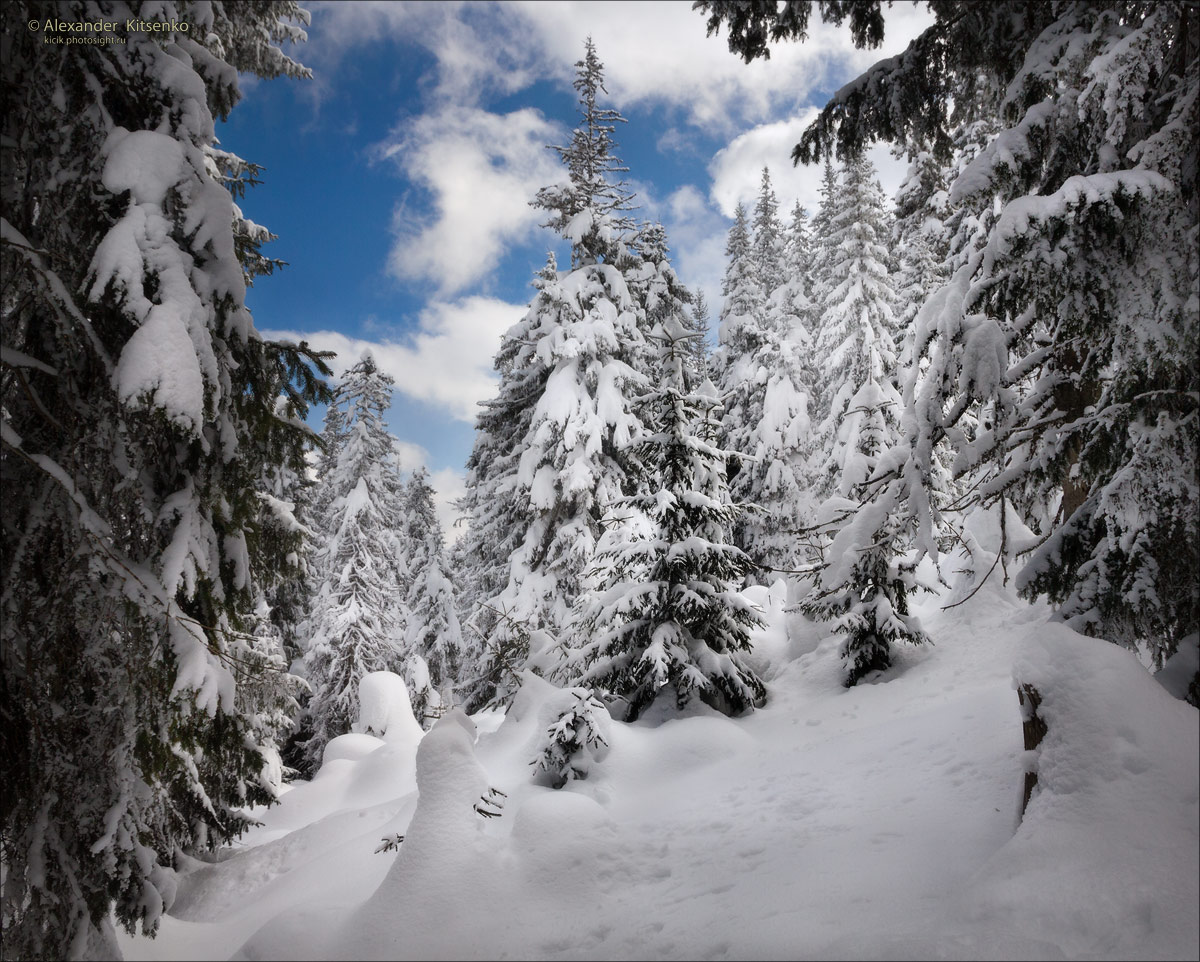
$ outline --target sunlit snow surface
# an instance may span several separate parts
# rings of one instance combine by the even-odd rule
[[[1000,569],[965,605],[941,611],[966,590],[926,601],[919,612],[936,646],[901,651],[891,672],[851,690],[842,689],[837,644],[761,588],[750,592],[769,618],[753,657],[771,687],[768,707],[739,720],[706,713],[612,724],[612,749],[590,778],[556,792],[532,780],[540,700],[554,690],[531,685],[508,714],[476,716],[477,742],[451,717],[421,739],[378,740],[360,733],[308,783],[298,781],[241,844],[216,864],[192,863],[180,878],[180,895],[156,940],[122,937],[128,959],[578,959],[921,959],[1196,958],[1200,942],[1198,867],[1198,713],[1163,690],[1130,653],[1049,623],[1047,610],[1020,602],[1000,584]],[[1042,784],[1018,828],[1023,748],[1014,674],[1041,689],[1049,731],[1037,760]],[[507,793],[501,818],[483,819],[471,807],[489,786]],[[374,853],[384,835],[407,833],[399,852]]]

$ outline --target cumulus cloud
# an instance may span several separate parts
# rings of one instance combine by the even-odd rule
[[[602,0],[598,2],[547,3],[542,0],[517,0],[496,4],[460,3],[323,2],[315,0],[309,47],[315,60],[328,70],[353,47],[390,37],[423,46],[436,58],[437,68],[430,94],[436,101],[478,104],[484,95],[507,95],[544,79],[570,84],[585,36],[591,36],[606,70],[606,86],[616,104],[658,104],[677,108],[687,123],[731,131],[804,103],[818,90],[828,90],[832,76],[859,73],[878,59],[896,53],[932,21],[926,10],[900,5],[888,9],[885,45],[873,51],[855,49],[845,28],[825,24],[814,14],[807,42],[775,44],[770,59],[747,64],[727,49],[726,33],[707,37],[705,16],[677,0]],[[664,39],[669,39],[673,56],[662,57]]]
[[[432,197],[431,212],[422,215],[403,201],[394,213],[393,228],[396,240],[389,257],[389,271],[399,278],[432,281],[441,295],[453,293],[483,278],[497,266],[507,246],[530,239],[539,222],[540,212],[528,205],[539,187],[562,178],[561,166],[546,145],[563,137],[561,129],[530,107],[502,115],[471,107],[448,107],[406,122],[389,141],[377,147],[378,156],[395,161],[410,180],[426,189]]]
[[[465,471],[450,468],[444,468],[430,473],[430,483],[434,490],[435,508],[446,538],[447,545],[453,544],[465,531],[465,523],[458,523],[462,517],[454,503],[466,494]]]
[[[402,439],[396,439],[394,446],[400,464],[403,471],[410,472],[421,465],[428,468],[430,461],[429,452],[422,445]]]
[[[900,50],[932,20],[926,12],[897,8],[888,11],[886,45],[875,52],[855,50],[846,29],[823,24],[814,16],[806,43],[779,43],[769,59],[747,64],[728,50],[725,34],[707,37],[706,18],[685,2],[611,2],[546,4],[540,0],[522,0],[501,5],[526,44],[530,57],[540,52],[545,63],[537,70],[569,82],[582,51],[582,38],[591,36],[606,70],[606,84],[615,103],[628,106],[643,103],[676,107],[690,123],[713,129],[736,129],[744,123],[764,120],[774,111],[805,103],[814,92],[827,87],[833,73],[860,72],[878,59]],[[669,39],[672,56],[662,57],[663,43]]]
[[[672,250],[672,262],[678,274],[693,291],[703,292],[711,314],[720,306],[721,284],[725,266],[725,236],[728,224],[694,185],[684,185],[670,194],[665,205],[664,220]]]
[[[732,218],[738,203],[744,204],[748,210],[752,208],[759,192],[763,166],[769,167],[773,186],[782,207],[787,210],[797,198],[812,211],[819,199],[820,166],[792,166],[790,152],[802,133],[818,112],[816,107],[810,107],[795,118],[757,126],[739,135],[715,154],[708,168],[712,183],[709,195],[725,217]]]
[[[306,339],[315,349],[336,351],[337,356],[332,365],[336,378],[359,359],[366,348],[371,350],[379,367],[396,379],[395,391],[442,409],[456,419],[473,424],[478,404],[496,391],[492,363],[502,335],[522,314],[526,307],[487,297],[473,296],[453,302],[434,302],[421,312],[416,331],[397,340],[368,340],[333,331],[306,333],[283,331],[263,332],[271,338]]]
[[[504,5],[442,0],[438,2],[396,2],[392,0],[312,0],[304,5],[313,13],[308,43],[302,51],[304,61],[315,68],[313,77],[320,88],[324,78],[336,76],[336,68],[357,49],[384,41],[398,41],[423,48],[434,57],[435,71],[426,90],[433,100],[441,103],[478,104],[484,96],[505,95],[525,88],[544,72],[535,61],[530,61],[526,44],[513,28],[514,19]]]
[[[786,217],[797,199],[812,215],[820,201],[821,164],[792,166],[790,153],[805,128],[818,113],[814,106],[792,120],[760,125],[736,137],[716,154],[708,167],[712,182],[710,196],[725,217],[732,218],[739,201],[750,211],[756,203],[761,184],[763,166],[769,167],[773,189],[780,203],[781,214]],[[878,144],[868,149],[867,156],[874,163],[886,195],[893,197],[903,178],[908,164],[893,157],[889,145]]]

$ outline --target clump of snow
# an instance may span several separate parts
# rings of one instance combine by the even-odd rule
[[[102,176],[103,185],[115,194],[130,190],[134,204],[161,206],[169,189],[176,185],[184,177],[185,163],[182,143],[170,134],[147,130],[131,131],[118,127],[111,132],[104,148],[106,160]]]
[[[1164,688],[1176,698],[1183,699],[1187,697],[1190,687],[1200,670],[1200,633],[1192,633],[1181,641],[1175,654],[1166,660],[1162,668],[1155,677]]]
[[[358,692],[360,708],[355,731],[381,738],[391,743],[410,742],[415,743],[421,739],[423,732],[413,713],[407,686],[399,675],[385,670],[366,673],[359,683]]]

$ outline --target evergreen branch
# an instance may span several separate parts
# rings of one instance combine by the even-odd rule
[[[25,376],[20,366],[4,361],[0,361],[4,366],[11,370],[20,384],[24,392],[40,415],[53,427],[61,431],[63,430],[63,426],[44,406]]]
[[[211,635],[223,636],[230,640],[254,642],[254,635],[229,628],[209,625],[179,611],[177,602],[172,599],[162,599],[159,588],[148,584],[134,569],[138,566],[85,522],[79,529],[99,547],[105,555],[114,575],[123,582],[132,581],[141,589],[139,607],[144,604],[169,621],[199,628],[204,636],[206,649],[222,663],[248,677],[260,671],[275,671],[286,674],[289,668],[244,660],[215,646],[209,639]],[[99,520],[100,516],[90,505],[74,483],[46,467],[39,459],[25,451],[11,429],[4,432],[0,442],[29,464],[49,477],[65,490],[80,512],[89,514]]]

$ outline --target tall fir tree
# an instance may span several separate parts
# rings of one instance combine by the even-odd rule
[[[600,541],[599,555],[607,581],[595,594],[583,597],[580,640],[559,672],[569,683],[599,689],[626,720],[634,720],[667,691],[680,709],[697,698],[727,714],[742,713],[763,702],[766,688],[741,657],[750,646],[748,630],[761,625],[757,613],[737,589],[751,566],[745,554],[729,541],[737,510],[727,490],[725,453],[703,438],[701,422],[720,407],[710,383],[707,391],[689,391],[685,371],[688,333],[676,319],[656,331],[661,361],[660,385],[643,397],[647,420],[654,428],[636,444],[645,470],[642,490],[614,506],[616,511],[637,513],[650,521],[649,536],[632,536],[628,525],[610,524]]]
[[[305,747],[310,766],[318,767],[327,741],[350,731],[359,711],[358,686],[365,673],[384,670],[402,673],[405,660],[404,632],[406,624],[400,563],[405,554],[399,534],[403,516],[403,490],[393,439],[383,419],[391,403],[393,379],[379,368],[369,351],[345,375],[333,401],[340,410],[334,419],[341,427],[341,441],[328,476],[320,479],[327,514],[319,520],[322,542],[317,559],[321,581],[313,597],[305,668],[313,693],[309,708],[312,736]]]
[[[694,331],[697,323],[692,311],[697,297],[681,283],[670,261],[665,228],[658,222],[643,224],[637,239],[637,251],[640,263],[630,274],[630,293],[639,307],[638,315],[645,331],[650,331],[674,317],[690,331]],[[697,385],[705,378],[706,356],[702,335],[688,340],[686,372],[690,384]],[[656,359],[652,344],[647,339],[642,357],[633,359],[641,373],[650,374]]]
[[[239,98],[238,71],[269,77],[307,75],[275,45],[304,38],[305,12],[287,3],[131,4],[127,15],[153,22],[188,21],[189,33],[130,32],[121,45],[82,45],[53,58],[27,22],[46,18],[45,4],[9,3],[0,10],[6,81],[0,88],[0,267],[4,276],[1,390],[4,582],[0,614],[0,777],[4,787],[0,847],[4,955],[16,958],[119,958],[111,921],[152,934],[173,898],[175,853],[219,846],[247,827],[246,807],[272,800],[279,764],[269,744],[288,693],[269,641],[253,634],[260,601],[300,546],[294,531],[261,532],[262,494],[301,453],[310,435],[300,422],[309,403],[324,397],[308,349],[263,341],[245,306],[246,275],[271,263],[258,252],[267,234],[239,216],[229,187],[253,180],[253,168],[215,149],[214,118],[226,116]],[[113,17],[101,4],[74,2],[54,5],[57,18],[79,24]],[[293,404],[282,418],[275,404],[281,388]]]
[[[951,215],[944,165],[926,150],[911,161],[896,195],[892,238],[899,266],[895,285],[898,297],[896,343],[903,359],[912,355],[913,322],[926,297],[945,282],[950,255],[951,230],[947,222]]]
[[[747,379],[750,375],[749,366],[763,345],[765,302],[753,268],[750,234],[745,207],[739,201],[727,239],[725,252],[727,260],[722,286],[723,301],[718,328],[718,345],[712,359],[716,381],[723,403],[722,436],[724,446],[737,455],[750,446],[749,435],[755,413],[749,403]],[[735,456],[731,459],[730,474],[734,478],[743,469],[743,461]]]
[[[553,308],[551,298],[557,290],[558,270],[554,253],[549,253],[546,265],[532,281],[537,293],[524,317],[504,334],[493,366],[500,376],[497,396],[484,402],[477,420],[473,450],[467,461],[466,492],[458,506],[467,520],[467,529],[452,551],[460,591],[458,597],[462,619],[464,654],[458,696],[468,712],[481,708],[513,681],[523,656],[524,641],[503,606],[512,602],[500,597],[509,584],[510,558],[523,544],[534,515],[529,500],[518,479],[521,456],[529,434],[535,406],[544,392],[551,370],[533,337],[549,333],[536,319]]]
[[[830,621],[835,631],[847,635],[842,651],[847,667],[847,685],[854,685],[869,672],[890,666],[892,646],[898,641],[921,642],[926,639],[917,621],[909,613],[909,596],[916,586],[913,567],[903,555],[904,541],[892,516],[874,503],[871,482],[883,455],[900,440],[901,397],[896,389],[897,360],[894,342],[896,296],[888,266],[891,226],[884,196],[871,162],[861,157],[846,166],[842,182],[826,211],[827,234],[819,237],[827,280],[822,292],[816,350],[827,366],[822,418],[813,444],[818,491],[830,499],[820,510],[823,537],[830,539],[814,590],[804,602],[805,611]]]
[[[821,239],[831,236],[834,230],[833,219],[840,202],[841,188],[837,170],[831,157],[826,157],[822,169],[820,192],[821,199],[811,225],[810,238],[811,263],[809,296],[815,307],[819,306],[827,295],[829,288],[837,283],[831,272],[829,261],[832,251]],[[817,326],[814,321],[814,337]]]
[[[778,211],[778,201],[771,181],[769,168],[764,166],[761,174],[759,195],[755,205],[751,227],[751,257],[754,274],[764,298],[769,300],[786,279],[786,242]]]
[[[778,218],[777,205],[768,170],[764,169],[752,229],[743,241],[744,229],[737,218],[730,235],[719,365],[719,385],[726,407],[724,422],[724,446],[742,455],[731,483],[735,499],[752,507],[739,521],[734,538],[758,566],[750,577],[761,582],[775,579],[772,571],[795,571],[803,555],[796,532],[807,519],[807,499],[803,484],[804,452],[808,442],[810,387],[802,353],[807,330],[795,313],[796,289],[787,279],[787,243]]]
[[[445,554],[445,541],[426,470],[418,467],[408,482],[405,501],[404,539],[408,552],[408,570],[410,585],[407,596],[407,614],[406,645],[409,661],[407,672],[414,713],[426,728],[450,705],[442,692],[452,692],[459,684],[463,668],[464,642],[457,612],[455,588],[451,580]]]
[[[707,300],[702,290],[696,290],[689,321],[685,322],[688,332],[697,335],[687,340],[686,348],[690,356],[690,367],[701,375],[699,384],[710,377],[709,339],[711,316]]]
[[[815,309],[813,276],[814,244],[807,210],[797,201],[794,205],[784,237],[784,281],[776,293],[786,332],[802,351],[810,352],[812,347]]]
[[[489,605],[497,617],[489,635],[482,639],[484,658],[501,661],[488,675],[489,684],[505,675],[495,694],[505,699],[516,680],[511,667],[523,664],[531,631],[545,632],[562,642],[576,597],[586,590],[602,517],[631,482],[628,444],[644,430],[630,402],[644,380],[644,302],[631,294],[641,275],[641,262],[631,248],[638,234],[630,213],[632,196],[619,176],[626,171],[614,153],[613,133],[621,115],[597,102],[603,88],[603,68],[589,37],[583,59],[576,64],[580,122],[568,145],[555,148],[567,169],[568,181],[539,190],[533,204],[549,213],[547,224],[571,245],[571,270],[542,278],[539,292],[521,325],[522,341],[533,347],[526,366],[512,372],[515,380],[534,372],[522,397],[524,434],[512,438],[516,496],[529,510],[522,542],[510,556],[507,584]],[[511,386],[502,379],[501,398],[508,394]]]
[[[897,297],[888,265],[891,228],[889,212],[872,164],[864,158],[848,164],[829,218],[828,233],[818,238],[828,278],[838,280],[826,284],[821,297],[815,350],[826,366],[816,450],[822,462],[817,476],[821,494],[846,496],[869,477],[871,460],[896,440],[901,400],[893,384],[898,366],[894,339]]]

